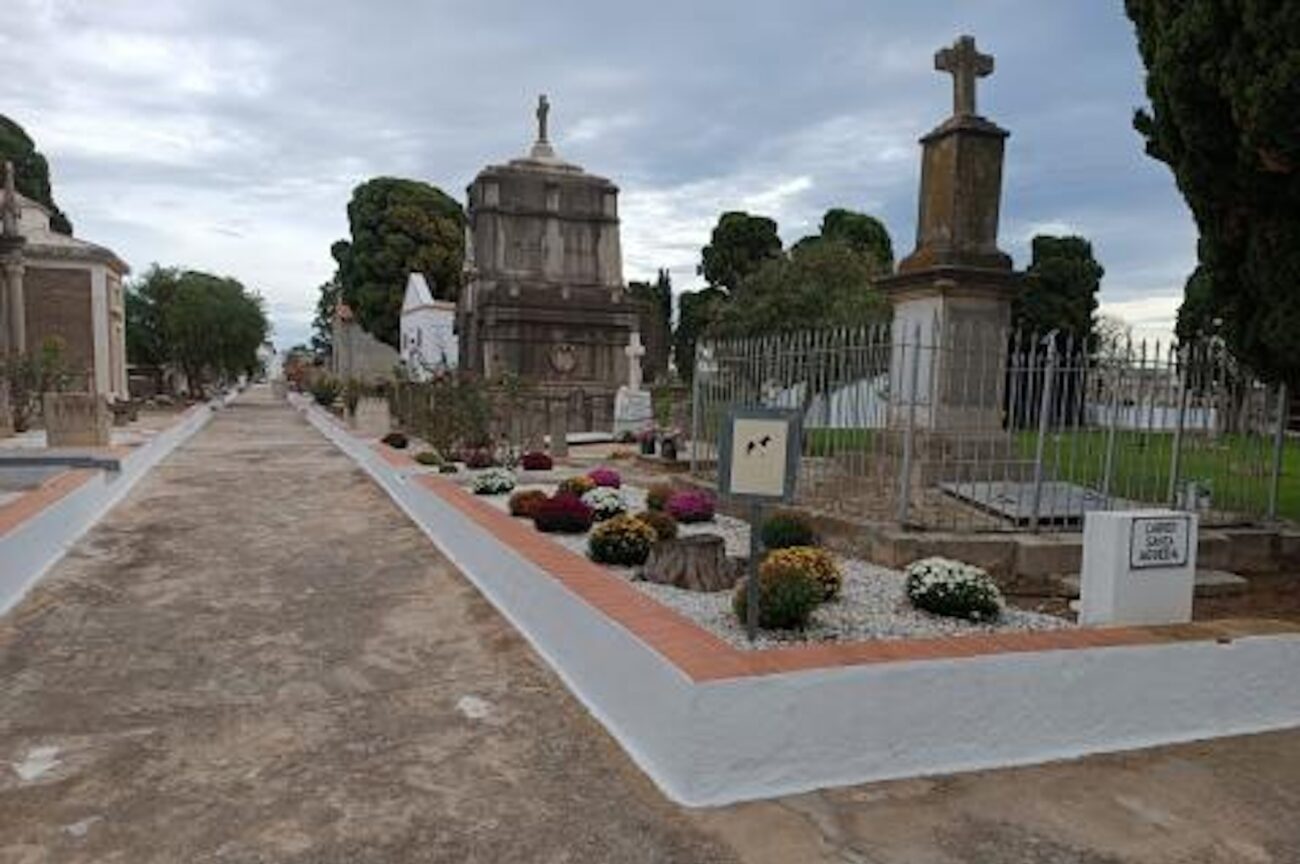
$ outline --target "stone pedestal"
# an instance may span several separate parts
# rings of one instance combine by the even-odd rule
[[[1149,625],[1185,623],[1191,620],[1195,587],[1198,518],[1196,514],[1162,510],[1090,512],[1085,517],[1080,606],[1080,622],[1086,625]]]
[[[48,446],[52,448],[92,447],[105,447],[110,445],[111,413],[103,398],[96,394],[84,393],[47,393],[43,395],[43,412]]]
[[[956,267],[940,267],[893,276],[879,284],[893,306],[891,373],[890,427],[903,429],[910,423],[923,430],[972,432],[1001,430],[1011,324],[1010,303],[1023,284],[1024,275],[1013,272]]]
[[[613,434],[617,436],[624,432],[638,432],[653,423],[653,410],[651,394],[643,390],[634,390],[625,385],[618,388],[615,399]]]

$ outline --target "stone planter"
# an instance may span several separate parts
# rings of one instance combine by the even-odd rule
[[[112,415],[105,400],[96,393],[43,393],[43,412],[48,446],[52,448],[61,447],[107,447],[110,443],[110,431]]]

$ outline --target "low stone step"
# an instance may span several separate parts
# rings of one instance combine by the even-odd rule
[[[1249,581],[1240,575],[1221,570],[1198,569],[1196,574],[1194,596],[1200,598],[1235,596],[1246,593],[1249,588]],[[1058,583],[1062,596],[1078,598],[1080,593],[1080,578],[1077,574],[1059,577]]]

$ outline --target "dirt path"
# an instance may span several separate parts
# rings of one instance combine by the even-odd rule
[[[575,862],[705,862],[735,860],[653,788],[502,620],[360,472],[291,409],[254,390],[151,474],[0,625],[0,857],[5,862]]]

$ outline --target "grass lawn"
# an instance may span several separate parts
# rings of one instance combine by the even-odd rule
[[[1261,515],[1266,514],[1272,466],[1272,442],[1266,438],[1230,435],[1215,438],[1198,433],[1184,435],[1179,468],[1180,485],[1195,480],[1210,489],[1213,509]],[[1110,489],[1113,495],[1153,503],[1166,502],[1174,434],[1122,431],[1117,434]],[[1101,429],[1054,434],[1048,438],[1044,457],[1057,478],[1098,489],[1102,486],[1108,433]],[[1300,521],[1300,442],[1290,438],[1285,442],[1278,494],[1278,512],[1280,517]],[[1034,456],[1038,436],[1030,430],[1017,435],[1020,457],[1030,461]]]

